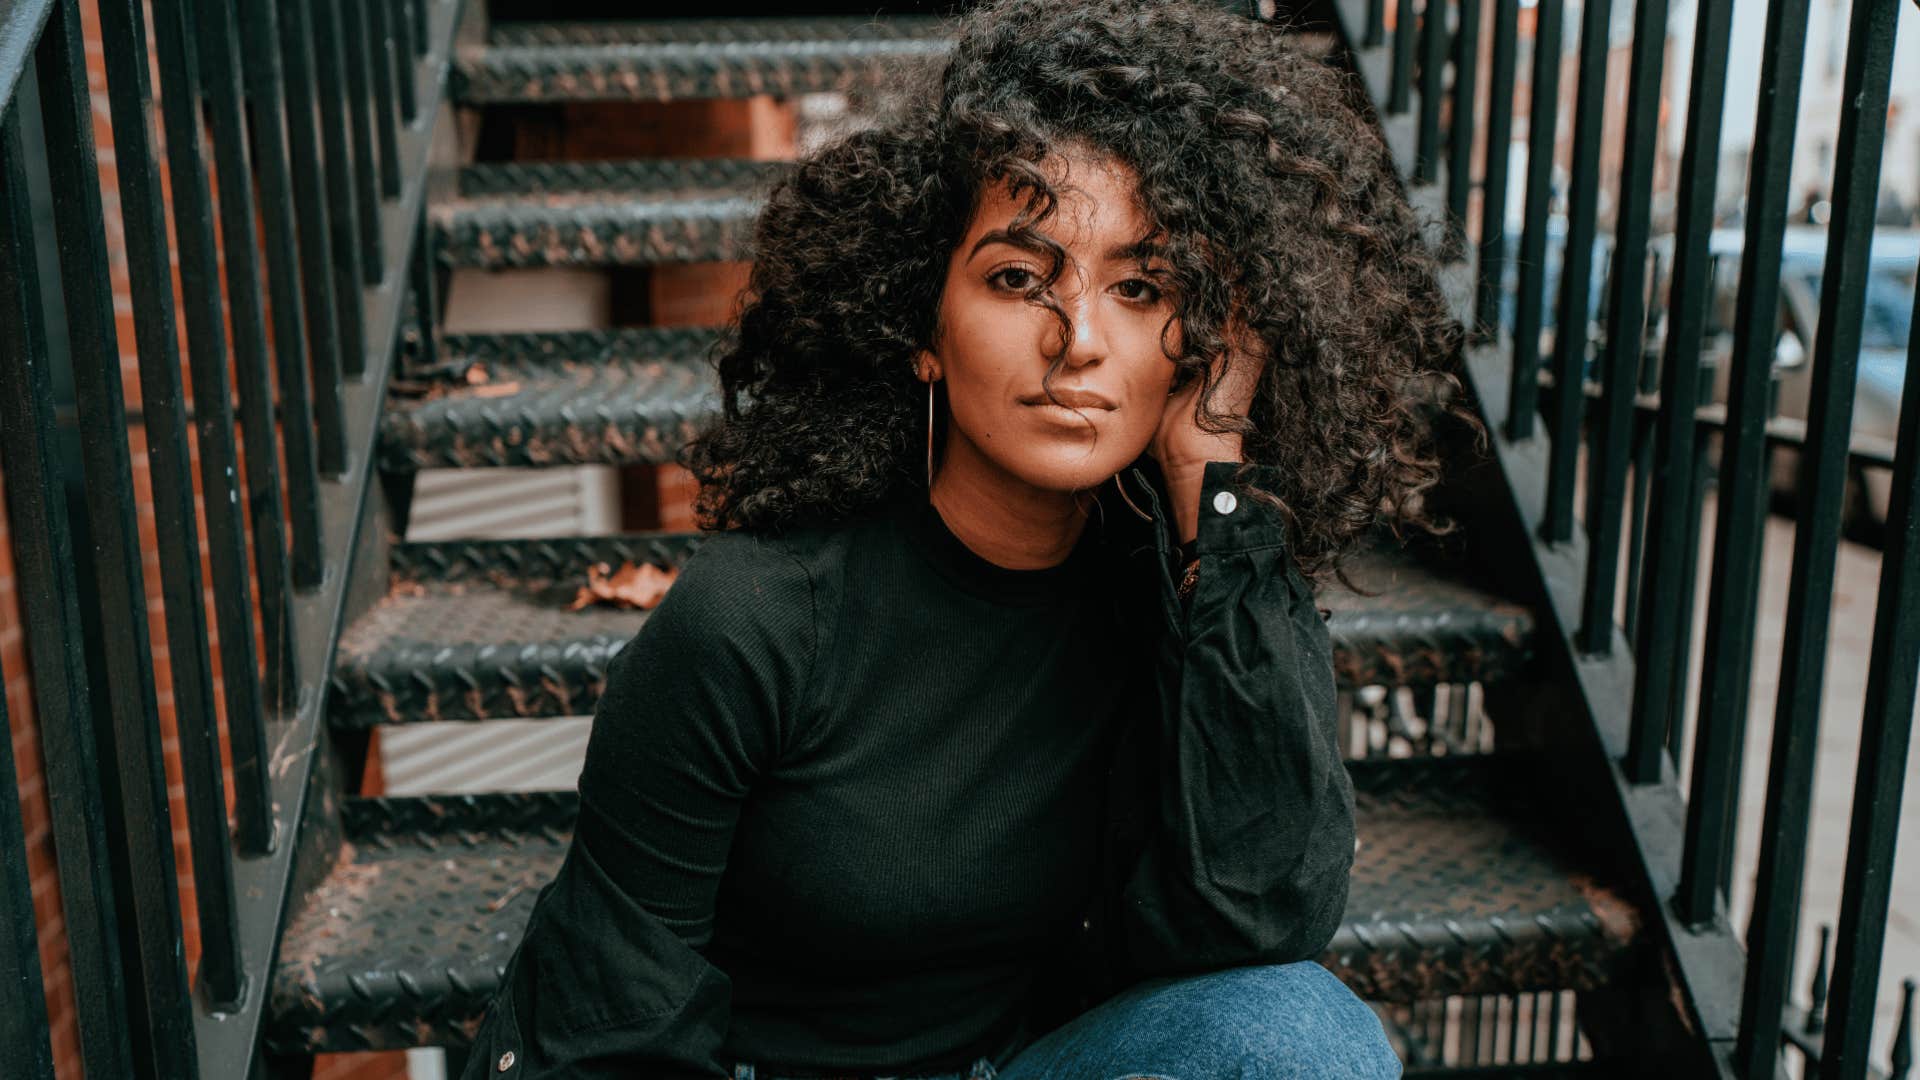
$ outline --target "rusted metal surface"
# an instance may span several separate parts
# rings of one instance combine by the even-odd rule
[[[632,562],[676,569],[700,543],[697,533],[400,544],[393,550],[390,594],[354,622],[340,640],[329,698],[333,725],[344,730],[423,721],[582,715],[591,711],[604,686],[606,665],[646,619],[646,612],[600,608],[565,611],[592,565]]]
[[[429,213],[439,259],[445,266],[491,267],[644,265],[747,258],[754,225],[768,188],[790,165],[716,158],[604,162],[545,162],[471,165],[460,170],[457,196],[435,204]]]
[[[1478,757],[1351,763],[1361,834],[1346,919],[1323,961],[1361,996],[1375,1001],[1410,1002],[1444,996],[1554,989],[1586,990],[1609,985],[1631,957],[1640,922],[1632,906],[1585,873],[1576,849],[1550,814],[1551,804],[1525,789],[1525,762]]]
[[[328,878],[290,920],[272,993],[271,1051],[293,1053],[467,1044],[524,928],[536,893],[558,869],[577,802],[572,793],[348,800],[342,808],[348,843]],[[1581,872],[1564,845],[1551,844],[1539,805],[1519,789],[1527,766],[1497,758],[1355,763],[1360,840],[1345,926],[1322,961],[1365,998],[1406,1003],[1448,995],[1592,988],[1629,959],[1638,924],[1634,912]]]
[[[894,16],[883,21],[857,18],[794,18],[540,24],[497,27],[489,43],[459,55],[449,78],[454,98],[470,104],[608,100],[659,101],[855,91],[885,86],[905,69],[942,62],[950,49],[949,23],[937,18]]]
[[[1342,686],[1428,686],[1446,683],[1492,682],[1524,672],[1531,658],[1535,620],[1529,610],[1434,568],[1426,567],[1396,554],[1380,552],[1363,555],[1349,563],[1348,574],[1368,595],[1358,594],[1334,584],[1322,589],[1320,604],[1333,612],[1328,625],[1335,647],[1336,674]]]
[[[677,450],[719,411],[719,398],[712,370],[704,363],[672,360],[624,360],[606,364],[524,360],[468,366],[462,374],[434,373],[395,388],[379,426],[378,465],[383,470],[397,473],[436,468],[662,463],[674,461]]]

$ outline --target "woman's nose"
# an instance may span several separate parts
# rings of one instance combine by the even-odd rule
[[[1076,367],[1096,363],[1105,358],[1108,346],[1102,313],[1092,290],[1083,288],[1073,295],[1061,298],[1063,307],[1071,322],[1071,330],[1067,337],[1065,364]]]

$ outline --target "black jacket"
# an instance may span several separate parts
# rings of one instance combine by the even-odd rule
[[[1354,847],[1353,795],[1338,743],[1330,641],[1311,590],[1289,555],[1280,515],[1263,502],[1229,490],[1235,464],[1209,463],[1200,500],[1197,585],[1184,599],[1175,590],[1180,558],[1157,472],[1145,457],[1127,476],[1129,496],[1154,520],[1142,521],[1108,498],[1107,531],[1126,579],[1115,588],[1116,616],[1160,631],[1142,637],[1139,669],[1150,674],[1151,692],[1122,698],[1125,715],[1109,773],[1098,884],[1077,936],[1048,963],[1036,1030],[1064,1021],[1145,976],[1314,959],[1322,953],[1343,916]],[[465,1080],[728,1075],[721,1055],[728,998],[727,979],[622,890],[615,874],[580,856],[578,836],[557,879],[542,891],[530,935],[517,952],[476,1038]],[[622,956],[646,958],[656,974],[662,957],[677,957],[678,983],[641,1022],[562,1031],[540,1019],[553,1011],[534,1005],[556,992],[578,999],[597,990],[526,973],[528,951],[540,953],[539,972],[561,972],[588,954],[603,973]]]

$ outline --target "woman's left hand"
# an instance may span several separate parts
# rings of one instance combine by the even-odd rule
[[[1204,381],[1196,379],[1168,397],[1158,429],[1148,449],[1170,479],[1177,472],[1200,471],[1208,461],[1241,461],[1243,437],[1235,432],[1216,433],[1200,428],[1196,412]],[[1215,414],[1231,417],[1247,417],[1264,365],[1264,357],[1247,350],[1232,350],[1214,361],[1213,372],[1217,384],[1212,403]]]
[[[1177,527],[1183,543],[1197,534],[1198,498],[1206,464],[1211,461],[1243,461],[1242,436],[1236,432],[1214,432],[1201,429],[1196,413],[1203,383],[1197,378],[1169,398],[1149,450],[1161,468],[1173,500]],[[1265,366],[1265,357],[1255,350],[1232,350],[1215,360],[1213,370],[1217,385],[1212,402],[1214,413],[1230,417],[1246,417]]]

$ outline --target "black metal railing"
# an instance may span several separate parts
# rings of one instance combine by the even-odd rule
[[[1745,214],[1727,401],[1705,402],[1704,349],[1732,0],[1698,2],[1682,156],[1670,190],[1671,220],[1655,221],[1654,167],[1665,83],[1667,0],[1636,0],[1627,63],[1624,133],[1618,170],[1603,169],[1612,0],[1585,0],[1572,60],[1561,46],[1565,0],[1537,0],[1526,39],[1515,0],[1399,1],[1389,41],[1384,0],[1337,0],[1336,11],[1414,198],[1464,239],[1479,169],[1478,235],[1451,249],[1457,310],[1472,329],[1467,382],[1489,420],[1514,507],[1531,530],[1537,569],[1639,850],[1638,863],[1659,901],[1656,923],[1685,989],[1690,1022],[1724,1075],[1773,1077],[1787,1046],[1828,1080],[1866,1076],[1897,829],[1920,660],[1920,379],[1907,379],[1893,455],[1856,445],[1851,418],[1899,0],[1852,0],[1809,403],[1803,426],[1772,415],[1770,390],[1808,0],[1770,0]],[[1829,999],[1824,947],[1814,1006],[1789,1005],[1847,470],[1864,462],[1893,472]],[[1795,535],[1752,913],[1742,936],[1730,926],[1730,886],[1756,640],[1771,447],[1786,441],[1797,455]],[[1518,251],[1511,251],[1505,195],[1518,44],[1532,44],[1525,194]],[[1589,311],[1601,191],[1614,193],[1608,284],[1598,311]],[[1554,185],[1563,67],[1571,68],[1572,128],[1564,191]],[[1696,582],[1709,574],[1701,671],[1690,672]],[[1903,1076],[1911,1059],[1911,990],[1906,992],[1890,1067]],[[1490,24],[1490,101],[1475,111],[1483,6]],[[1698,560],[1707,484],[1715,482],[1712,562]],[[1545,296],[1550,246],[1562,255],[1558,297]],[[1440,160],[1442,102],[1453,79],[1448,150]],[[1671,234],[1671,265],[1659,266],[1654,228]],[[1502,296],[1509,258],[1518,263],[1514,295]],[[1564,231],[1554,236],[1552,209],[1564,199]],[[1697,681],[1699,708],[1689,726],[1686,705]],[[1543,335],[1550,300],[1556,332]]]
[[[431,303],[407,303],[406,290],[420,287],[425,175],[460,0],[191,0],[151,5],[131,0],[98,3],[118,215],[107,213],[78,0],[27,0],[0,7],[0,468],[53,838],[83,1065],[89,1077],[229,1077],[254,1071],[269,973],[292,884],[294,837],[314,772],[322,702],[368,488],[373,433],[396,340],[409,310],[430,321]],[[25,992],[0,1012],[0,1076],[52,1077],[53,1068],[11,746],[0,742],[0,984]],[[189,972],[135,484],[135,461],[147,466],[198,939],[197,966]],[[123,236],[138,379],[138,412],[128,409],[107,240],[116,225]]]

